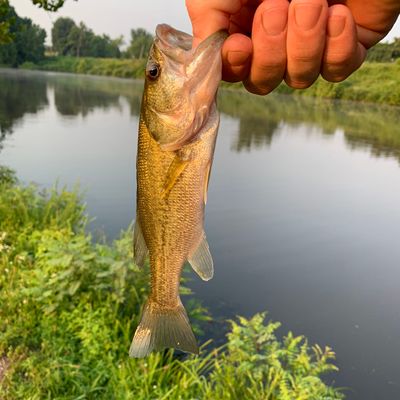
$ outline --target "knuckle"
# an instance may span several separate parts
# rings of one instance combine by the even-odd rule
[[[300,51],[292,52],[290,55],[290,60],[292,63],[301,64],[315,64],[319,63],[319,61],[318,57],[319,53],[314,51],[310,49],[303,49]]]
[[[350,74],[350,72],[348,71],[340,70],[333,70],[325,67],[321,73],[322,76],[326,81],[336,83],[344,81]]]
[[[352,60],[352,53],[349,51],[337,51],[335,52],[327,52],[327,53],[324,58],[324,64],[334,67],[339,68],[347,66]]]
[[[297,89],[305,89],[309,87],[315,82],[316,78],[308,79],[302,78],[296,77],[298,78],[294,78],[287,76],[285,79],[286,84],[292,88]]]
[[[247,80],[248,81],[243,81],[243,84],[247,91],[254,94],[263,96],[268,94],[269,93],[274,89],[266,85],[256,84],[252,82]]]

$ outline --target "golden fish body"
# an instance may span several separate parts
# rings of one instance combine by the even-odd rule
[[[219,121],[215,103],[215,96],[221,76],[221,64],[220,49],[226,34],[219,32],[206,39],[195,51],[191,51],[191,37],[166,25],[158,25],[156,32],[156,38],[150,53],[146,71],[146,79],[140,118],[137,163],[137,214],[134,238],[134,251],[136,264],[142,265],[148,254],[151,268],[151,292],[143,311],[142,319],[135,333],[130,350],[131,357],[142,357],[155,350],[171,347],[197,354],[198,348],[187,315],[179,296],[180,275],[187,259],[203,280],[212,279],[213,265],[203,228],[204,212],[209,178]]]

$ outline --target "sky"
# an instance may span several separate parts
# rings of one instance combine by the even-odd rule
[[[167,23],[177,29],[191,33],[191,25],[185,7],[185,0],[179,0],[67,0],[64,6],[56,13],[45,12],[32,4],[31,0],[10,0],[10,4],[14,6],[18,15],[31,18],[37,24],[46,29],[48,45],[51,41],[51,25],[59,16],[70,17],[78,23],[82,21],[97,34],[107,34],[113,38],[123,35],[127,44],[129,40],[131,29],[141,27],[153,33],[158,23]],[[395,37],[400,37],[400,17],[397,22],[385,40],[390,40]]]

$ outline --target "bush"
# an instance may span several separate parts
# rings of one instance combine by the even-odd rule
[[[323,351],[317,346],[310,348],[304,337],[294,337],[290,332],[281,343],[274,335],[279,323],[264,323],[265,314],[259,314],[249,320],[243,318],[231,323],[232,328],[225,347],[209,351],[203,345],[201,356],[178,356],[171,350],[153,354],[145,359],[129,359],[127,353],[143,302],[148,292],[148,268],[141,270],[132,263],[132,234],[128,231],[111,245],[96,243],[85,232],[86,217],[78,193],[64,190],[39,191],[35,186],[19,186],[11,171],[3,168],[0,173],[0,365],[6,368],[4,376],[0,376],[0,398],[6,400],[51,398],[56,399],[243,399],[343,399],[342,393],[321,381],[321,374],[337,370],[331,363],[334,353],[328,348]],[[207,319],[207,313],[199,304],[192,302],[188,310],[197,331],[199,319]]]

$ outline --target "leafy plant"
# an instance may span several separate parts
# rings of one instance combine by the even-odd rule
[[[295,337],[290,333],[280,342],[274,334],[280,323],[272,322],[264,323],[265,314],[259,314],[250,319],[239,318],[238,322],[231,321],[231,329],[226,346],[213,350],[209,342],[204,345],[200,356],[185,356],[169,350],[151,355],[144,359],[129,359],[127,353],[142,305],[148,293],[148,268],[140,269],[132,263],[132,237],[130,229],[111,245],[93,242],[91,237],[85,233],[86,216],[78,194],[64,190],[39,191],[35,186],[19,186],[10,170],[1,168],[0,175],[0,363],[5,369],[0,377],[0,398],[6,400],[31,399],[133,399],[137,400],[158,399],[257,399],[280,400],[290,399],[327,400],[343,399],[341,392],[323,382],[320,375],[336,370],[332,363],[335,354],[328,348],[323,351],[317,346],[310,348],[305,338]],[[190,316],[198,329],[198,320],[208,319],[206,311],[196,302],[191,301],[188,307]],[[184,294],[189,294],[190,290],[183,288]]]

